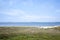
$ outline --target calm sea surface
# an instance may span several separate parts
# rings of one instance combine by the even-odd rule
[[[0,26],[60,26],[60,22],[0,22]]]

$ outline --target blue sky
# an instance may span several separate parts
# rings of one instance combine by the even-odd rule
[[[0,22],[60,22],[60,0],[0,0]]]

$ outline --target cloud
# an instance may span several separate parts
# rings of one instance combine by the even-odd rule
[[[12,16],[17,16],[21,14],[24,14],[24,11],[16,9],[5,9],[7,10],[0,11],[2,13]]]
[[[22,4],[25,6],[33,6],[33,0],[26,0],[22,1]]]
[[[56,12],[57,13],[60,13],[60,10],[57,10],[54,4],[53,5],[54,1],[52,4],[50,0],[50,2],[48,1],[44,1],[40,0],[42,1],[34,0],[35,1],[31,0],[9,0],[7,1],[1,1],[1,2],[0,6],[4,8],[2,10],[0,7],[0,14],[2,14],[7,15],[1,18],[0,19],[4,19],[3,20],[4,22],[4,20],[6,21],[10,21],[14,22],[12,21],[17,22],[15,21],[22,22],[35,22],[33,21],[37,22],[36,21],[40,22],[41,20],[41,22],[44,21],[56,21],[58,18],[59,20],[58,15],[60,14],[57,15]],[[55,18],[56,14],[57,16],[57,18],[56,16]],[[2,5],[4,6],[1,6]],[[32,6],[33,6],[33,7],[32,8]],[[7,17],[6,18],[6,16],[7,16]],[[1,20],[0,20],[0,21],[1,21]]]
[[[29,14],[19,9],[10,9],[8,10],[9,9],[1,11],[0,12],[1,13],[8,15],[10,16],[7,17],[2,19],[9,21],[13,21],[17,22],[15,21],[25,22],[29,22],[36,21],[40,21],[44,19],[55,19],[55,17],[47,16],[40,16],[32,14],[32,15]]]
[[[4,5],[8,4],[10,6],[17,5],[17,4],[21,5],[21,4],[25,6],[33,6],[33,0],[11,0],[5,1],[3,0],[2,2],[7,4]]]

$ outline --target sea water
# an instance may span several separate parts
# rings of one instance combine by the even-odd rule
[[[0,22],[0,26],[60,26],[60,22]]]

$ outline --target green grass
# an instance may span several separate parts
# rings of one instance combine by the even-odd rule
[[[6,36],[2,39],[0,39],[1,40],[60,40],[60,35],[56,35],[46,34],[20,34],[18,35],[13,35],[15,36],[11,35],[6,37]]]
[[[55,29],[43,29],[32,27],[33,28],[29,27],[0,27],[0,40],[60,40],[60,31]]]

